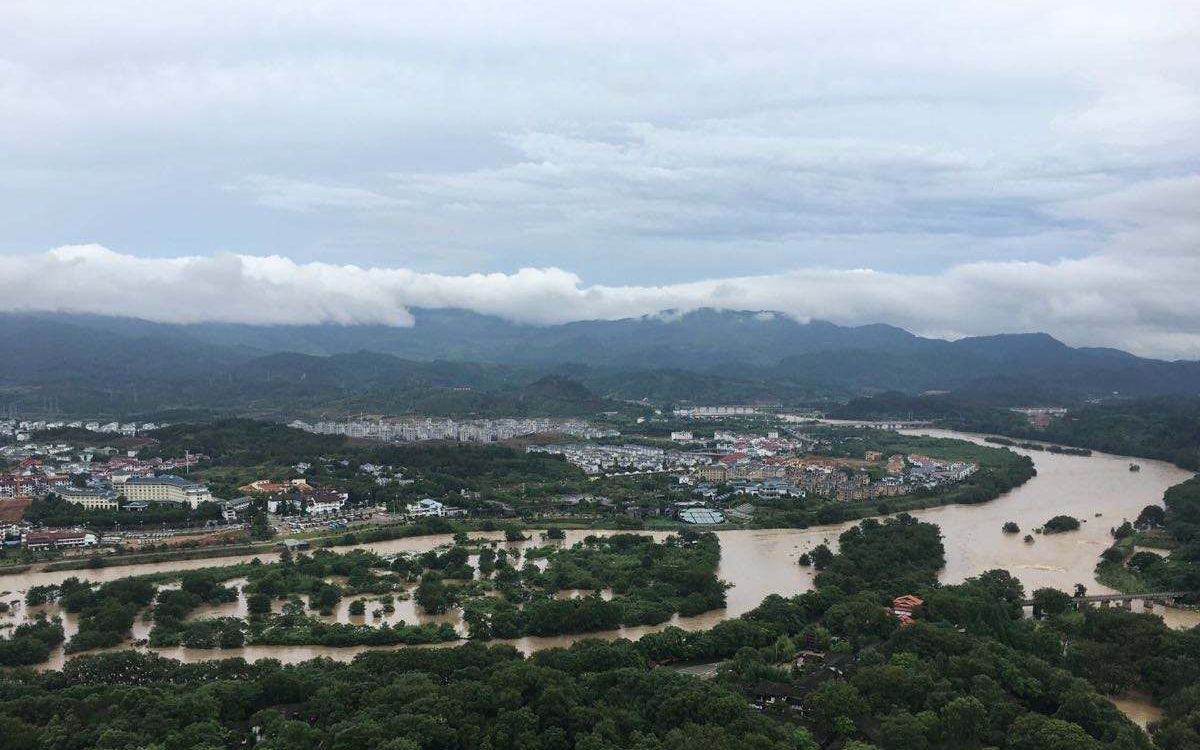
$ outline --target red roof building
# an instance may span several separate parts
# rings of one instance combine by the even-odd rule
[[[923,606],[923,601],[920,597],[910,594],[895,597],[891,610],[892,614],[904,625],[910,624],[914,621],[913,616],[914,611]]]

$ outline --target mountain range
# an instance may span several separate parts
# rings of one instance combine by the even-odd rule
[[[843,326],[823,321],[801,322],[775,312],[702,310],[609,321],[597,320],[542,327],[467,311],[416,309],[414,327],[365,325],[259,326],[228,324],[164,324],[135,319],[61,314],[0,314],[0,408],[22,414],[52,405],[65,413],[149,413],[176,408],[290,414],[361,411],[395,413],[585,413],[630,400],[810,404],[888,390],[915,393],[938,390],[984,394],[1024,402],[1122,395],[1197,394],[1200,390],[1200,362],[1150,360],[1112,349],[1072,348],[1044,333],[1013,334],[945,340],[921,337],[889,325]]]

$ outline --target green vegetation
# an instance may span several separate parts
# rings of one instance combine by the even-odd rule
[[[1079,520],[1073,517],[1065,515],[1057,515],[1048,520],[1042,527],[1044,533],[1049,534],[1061,533],[1078,530],[1081,524]]]
[[[715,575],[721,552],[715,534],[684,531],[659,543],[649,537],[633,534],[617,534],[605,537],[590,536],[568,549],[543,548],[530,553],[548,558],[545,572],[529,564],[519,572],[505,560],[497,562],[491,579],[503,597],[476,597],[463,602],[464,616],[472,638],[481,639],[588,632],[611,629],[624,625],[660,624],[676,613],[693,615],[725,606],[725,586]],[[554,595],[561,591],[587,590],[591,595],[562,599]],[[601,591],[611,591],[611,600],[601,595]]]
[[[281,424],[250,419],[234,418],[199,424],[179,424],[153,431],[147,435],[155,441],[152,445],[139,451],[139,455],[173,458],[183,455],[185,451],[207,455],[214,465],[253,465],[268,464],[289,465],[321,454],[336,452],[348,443],[344,436],[320,435],[289,428]]]
[[[425,497],[454,497],[453,504],[487,514],[497,515],[498,503],[529,508],[541,497],[585,489],[587,481],[581,471],[559,457],[529,453],[506,446],[433,443],[402,445],[349,441],[343,436],[318,435],[273,423],[247,419],[227,419],[205,424],[180,424],[149,433],[157,442],[141,452],[146,455],[179,456],[186,449],[209,457],[192,468],[190,478],[208,483],[216,497],[232,497],[242,494],[237,487],[258,479],[281,481],[304,477],[313,483],[348,493],[351,504],[389,505],[402,510],[402,506]],[[365,464],[394,467],[415,481],[382,485],[371,475],[359,470]],[[293,467],[301,461],[312,465],[302,476]]]
[[[507,551],[467,540],[444,549],[387,559],[364,549],[339,554],[326,550],[294,557],[286,550],[277,564],[254,562],[182,572],[121,578],[98,586],[71,577],[58,586],[33,587],[26,593],[29,605],[58,601],[66,611],[80,614],[80,631],[66,646],[70,653],[118,645],[127,640],[134,620],[147,606],[153,625],[148,642],[155,647],[236,648],[246,644],[351,646],[435,643],[459,638],[450,624],[374,626],[324,622],[306,610],[330,616],[344,596],[379,596],[387,612],[393,595],[403,595],[412,584],[414,601],[428,613],[441,613],[461,605],[473,639],[599,631],[626,625],[662,623],[676,613],[692,615],[725,606],[725,585],[715,577],[720,551],[716,536],[688,531],[659,543],[643,535],[590,536],[572,548],[543,547],[529,551],[529,559],[545,558],[545,571],[530,563],[518,571],[516,558]],[[240,591],[224,583],[245,578],[241,593],[247,597],[248,617],[193,618],[199,607],[236,602]],[[30,652],[20,663],[38,663],[47,657],[45,650],[29,651],[27,643],[10,648]],[[594,591],[593,595],[564,599],[555,596],[560,590]],[[480,557],[480,579],[467,560],[476,551]],[[365,603],[360,599],[351,605],[351,614],[365,614]],[[179,588],[160,588],[161,584],[178,579]],[[282,602],[281,613],[274,612],[273,602]],[[611,592],[611,600],[599,595],[601,590]]]
[[[1022,415],[1008,410],[994,397],[984,395],[954,394],[942,396],[911,396],[899,393],[887,393],[871,398],[855,399],[831,414],[851,418],[892,418],[929,419],[942,426],[969,431],[990,433],[1127,455],[1170,461],[1185,469],[1200,470],[1200,396],[1173,396],[1107,401],[1073,406],[1064,417],[1053,420],[1043,431],[1032,428]]]
[[[1156,506],[1147,506],[1127,531],[1121,527],[1114,529],[1115,544],[1104,552],[1096,571],[1098,580],[1121,591],[1187,591],[1200,592],[1200,477],[1193,478],[1168,488],[1164,494],[1165,510]],[[1133,551],[1144,536],[1154,534],[1160,546],[1169,548],[1169,554],[1162,555],[1147,551]],[[1200,599],[1193,594],[1192,600]]]
[[[205,503],[195,510],[177,504],[159,503],[151,504],[146,510],[134,512],[129,511],[87,510],[76,504],[67,502],[54,493],[42,499],[34,500],[24,514],[25,520],[41,525],[62,527],[81,526],[104,530],[119,528],[161,528],[165,525],[174,528],[202,525],[221,518],[220,509],[214,503]]]
[[[1003,571],[990,571],[958,585],[942,586],[935,579],[944,555],[937,528],[903,516],[880,523],[871,520],[845,533],[811,592],[791,597],[771,596],[747,615],[694,634],[671,627],[633,643],[588,641],[523,657],[511,647],[473,643],[453,649],[409,649],[359,654],[350,665],[325,660],[290,666],[268,659],[251,665],[235,658],[190,666],[148,654],[122,652],[75,658],[61,672],[0,674],[0,727],[9,747],[73,750],[96,747],[214,748],[250,744],[256,730],[263,748],[473,748],[685,750],[701,745],[717,748],[881,750],[1150,750],[1152,741],[1099,694],[1142,690],[1162,703],[1167,712],[1153,745],[1164,750],[1189,750],[1199,742],[1200,701],[1192,687],[1200,681],[1196,634],[1168,631],[1157,618],[1123,611],[1061,607],[1063,595],[1041,590],[1034,596],[1047,605],[1039,622],[1021,617],[1022,585]],[[906,592],[925,598],[913,624],[903,628],[884,606]],[[656,664],[725,659],[713,680],[700,680]],[[799,648],[821,649],[838,671],[791,662]]]
[[[1189,470],[1200,470],[1200,397],[1162,397],[1160,398],[1108,402],[1071,409],[1065,417],[1052,422],[1042,435],[1046,439],[1113,453],[1165,460]]]
[[[830,524],[873,516],[952,504],[976,504],[990,501],[1031,479],[1036,473],[1031,459],[1002,448],[992,448],[960,440],[906,435],[890,431],[841,428],[828,428],[811,432],[829,442],[818,454],[841,458],[860,458],[867,451],[877,451],[886,456],[897,454],[923,454],[943,461],[975,463],[979,470],[962,480],[933,488],[918,487],[908,494],[867,501],[844,502],[814,496],[802,501],[791,499],[770,501],[755,499],[756,512],[753,524],[758,527],[806,527],[819,524]]]
[[[214,568],[192,574],[193,585],[185,574],[180,592],[162,591],[154,610],[155,629],[151,631],[151,645],[182,645],[199,648],[235,648],[247,643],[266,645],[317,645],[338,646],[416,644],[455,640],[458,636],[449,626],[412,626],[404,624],[375,627],[324,622],[308,614],[301,596],[308,597],[308,608],[330,615],[344,595],[383,594],[398,590],[406,579],[388,571],[388,561],[372,552],[356,549],[341,555],[323,550],[293,558],[286,552],[279,563],[268,565],[255,564]],[[183,616],[203,603],[218,603],[236,598],[236,592],[214,586],[214,582],[244,576],[249,618],[245,620],[231,617],[184,621]],[[271,601],[285,601],[280,614],[272,614]],[[331,583],[334,576],[345,583]],[[172,608],[164,612],[164,601]]]
[[[176,455],[190,448],[209,457],[192,467],[191,478],[208,483],[218,498],[241,494],[237,487],[256,478],[283,481],[303,477],[313,484],[348,494],[351,506],[384,506],[397,510],[424,497],[434,497],[470,512],[472,521],[429,519],[413,524],[356,527],[336,536],[323,529],[308,534],[324,546],[349,545],[426,533],[500,528],[517,538],[522,519],[536,518],[551,527],[550,535],[561,532],[555,526],[620,529],[678,529],[683,525],[672,519],[673,504],[689,495],[667,475],[592,478],[560,457],[530,452],[507,446],[434,443],[395,445],[349,441],[337,436],[314,435],[280,425],[245,419],[228,419],[201,425],[182,424],[156,431],[142,449],[147,454]],[[733,522],[754,527],[804,527],[955,503],[980,503],[994,498],[1032,477],[1032,462],[1010,451],[953,440],[908,436],[882,431],[828,430],[828,443],[818,451],[834,457],[860,457],[865,449],[886,453],[924,453],[944,460],[975,462],[981,469],[963,480],[932,488],[919,487],[908,495],[846,503],[814,495],[807,498],[756,499],[753,520]],[[27,518],[48,525],[84,525],[102,532],[117,527],[197,525],[218,518],[216,505],[193,510],[159,506],[139,513],[88,511],[54,497],[33,504]],[[263,508],[251,511],[248,538],[261,541],[272,537]],[[362,469],[367,466],[383,467],[383,478]],[[302,475],[294,467],[300,462],[310,464]]]
[[[892,419],[927,420],[951,429],[1018,436],[1027,423],[1023,415],[1001,408],[994,400],[961,394],[915,396],[895,391],[890,391],[870,397],[855,398],[829,412],[830,417],[849,419],[880,420]]]
[[[1020,533],[1020,527],[1016,522],[1012,521],[1008,521],[1003,524],[1002,529],[1004,533],[1009,534],[1016,534]]]
[[[44,662],[49,658],[50,650],[64,641],[65,637],[61,621],[57,618],[40,618],[30,622],[21,624],[15,628],[9,637],[0,637],[0,666],[5,667],[25,666]]]
[[[1085,448],[1075,448],[1037,442],[1017,441],[1003,437],[993,436],[984,437],[986,442],[1011,447],[1016,447],[1033,451],[1042,451],[1056,454],[1080,456],[1092,456],[1092,450]]]

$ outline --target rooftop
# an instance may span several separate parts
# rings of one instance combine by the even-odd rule
[[[196,488],[203,486],[198,483],[173,475],[162,475],[164,476],[141,477],[131,477],[125,481],[126,484],[166,484],[175,486],[184,489]]]
[[[679,513],[679,519],[687,523],[698,524],[720,524],[725,522],[725,517],[718,511],[706,508],[689,508]]]

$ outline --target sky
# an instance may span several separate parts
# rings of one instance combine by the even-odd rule
[[[1200,358],[1200,4],[1173,1],[903,2],[461,2],[31,2],[0,3],[0,310],[63,310],[186,322],[413,324],[410,307],[457,306],[539,324],[697,308],[765,309],[848,324],[885,322],[937,337],[1044,330],[1074,345],[1104,345],[1162,358]]]

